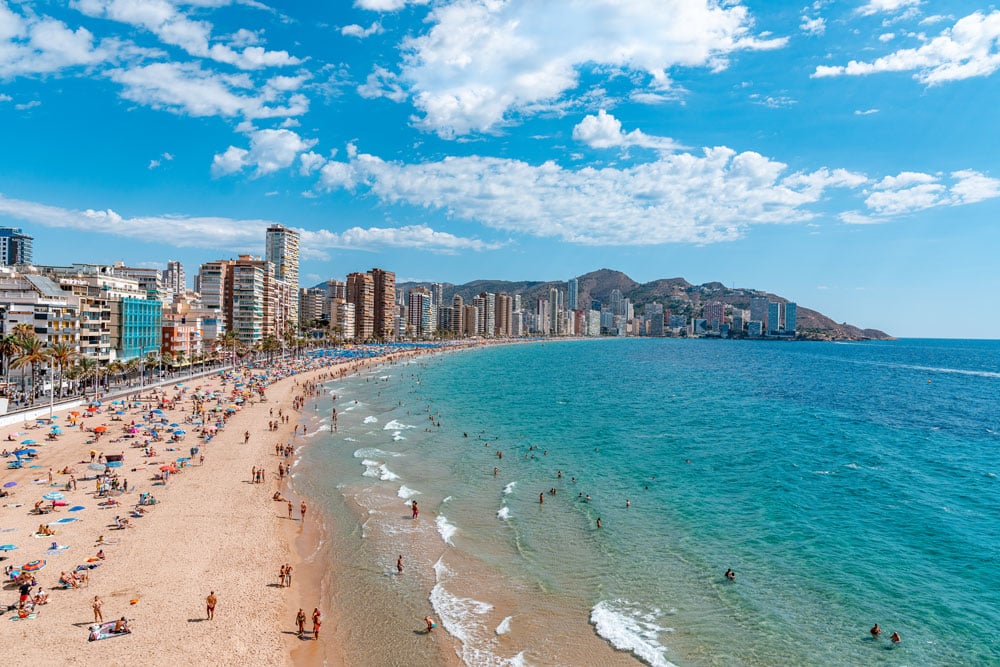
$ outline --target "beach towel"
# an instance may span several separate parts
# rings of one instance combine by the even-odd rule
[[[38,615],[36,611],[27,615],[26,617],[22,618],[17,615],[12,616],[9,620],[13,621],[28,620],[35,619]]]
[[[88,641],[94,641],[123,636],[131,634],[130,630],[123,632],[116,633],[112,631],[118,621],[110,621],[99,625],[95,624],[90,627]]]

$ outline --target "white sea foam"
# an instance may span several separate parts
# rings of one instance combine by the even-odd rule
[[[366,467],[363,476],[377,478],[379,477],[379,468],[382,464],[377,461],[369,459],[362,460],[362,465]]]
[[[384,425],[383,430],[389,430],[400,431],[400,430],[416,428],[415,426],[411,425],[404,424],[396,420],[392,420]]]
[[[458,530],[457,527],[449,523],[446,517],[442,515],[438,515],[436,522],[437,528],[444,542],[453,546],[452,538]]]
[[[446,503],[451,501],[453,498],[453,497],[449,495],[442,500],[442,503]]]
[[[379,478],[384,481],[397,481],[401,478],[399,476],[391,471],[383,464],[379,468]]]
[[[366,424],[375,423],[379,420],[374,416],[367,416],[362,422]]]
[[[389,452],[376,448],[360,448],[353,453],[354,458],[377,458],[398,457],[403,455],[395,452]]]
[[[344,438],[344,441],[349,442],[356,442],[358,441],[354,438],[348,436]]]
[[[393,435],[393,440],[396,441],[401,441],[406,439],[405,437],[401,435],[401,433],[397,431]]]
[[[508,495],[512,493],[516,485],[516,482],[509,482],[504,488],[503,493],[504,495]]]
[[[643,613],[636,605],[624,600],[600,601],[592,610],[590,620],[598,634],[609,642],[617,649],[631,652],[644,662],[652,667],[674,667],[665,657],[666,648],[659,642],[659,634],[673,630],[658,626],[655,621],[659,614],[658,609],[651,613]]]
[[[398,497],[403,499],[408,500],[416,495],[419,495],[421,492],[410,488],[405,485],[401,485],[401,486],[397,493]]]
[[[510,511],[509,507],[505,506],[499,509],[497,513],[497,517],[502,520],[508,520],[510,517]]]
[[[391,375],[385,375],[383,376],[379,376],[378,379],[381,380],[387,380],[391,378]]]
[[[852,462],[852,463],[847,464],[844,466],[853,469],[860,469],[860,467],[858,464]]]
[[[812,472],[815,474],[824,475],[830,475],[832,471],[824,470],[817,470]]]
[[[510,632],[511,626],[512,616],[507,616],[497,627],[495,630],[495,634],[500,635],[506,634]]]

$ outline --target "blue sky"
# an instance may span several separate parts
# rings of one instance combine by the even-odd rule
[[[805,3],[674,0],[365,0],[324,2],[233,0],[0,0],[0,225],[19,226],[34,236],[36,263],[123,262],[163,268],[169,259],[182,260],[190,277],[200,263],[245,252],[263,254],[264,227],[276,221],[303,232],[302,284],[379,266],[396,271],[399,280],[564,279],[606,266],[642,281],[675,276],[773,291],[834,318],[902,336],[998,337],[1000,146],[996,109],[1000,108],[1000,11],[986,3],[874,0]]]

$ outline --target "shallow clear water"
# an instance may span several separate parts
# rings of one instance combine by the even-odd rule
[[[330,426],[331,406],[338,409],[337,430],[310,434],[294,482],[327,509],[336,564],[332,589],[337,605],[364,617],[364,629],[347,638],[356,660],[435,665],[441,654],[414,630],[432,606],[468,664],[582,664],[598,645],[598,662],[637,658],[654,665],[893,664],[1000,664],[1000,596],[992,583],[1000,542],[1000,342],[906,340],[849,344],[630,339],[501,346],[433,357],[328,384],[338,398],[316,401],[316,427]],[[874,622],[904,637],[900,646],[868,638]],[[408,564],[404,577],[393,575],[400,553]],[[420,503],[420,519],[410,519],[409,499]],[[722,577],[729,566],[738,573],[734,583]]]

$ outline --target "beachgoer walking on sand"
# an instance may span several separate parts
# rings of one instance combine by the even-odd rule
[[[293,567],[289,564],[286,563],[285,568],[285,587],[291,587],[292,575]]]
[[[419,510],[417,502],[414,499],[411,503],[412,515],[412,519],[417,519],[419,515]]]
[[[288,518],[291,519],[293,518],[293,505],[290,499],[287,503],[288,514]]]
[[[247,444],[249,441],[250,436],[250,432],[249,431],[245,431],[244,436],[244,444]]]
[[[403,569],[402,555],[399,555],[397,561],[396,566],[398,574],[402,574],[404,567]]]
[[[306,620],[306,616],[303,610],[300,608],[296,616],[296,623],[298,627],[298,637],[301,639],[304,633],[304,628]]]
[[[210,592],[206,599],[206,611],[208,620],[214,620],[214,612],[217,602],[217,598],[213,591]]]
[[[103,601],[98,597],[100,596],[95,595],[94,600],[92,604],[94,615],[95,623],[103,623],[102,609]]]
[[[304,519],[307,511],[307,506],[305,501],[301,501],[300,506],[300,511],[301,519],[304,523]]]
[[[284,587],[284,583],[286,574],[286,568],[283,563],[280,568],[279,575],[279,587]]]
[[[428,634],[436,627],[436,623],[429,615],[424,617],[424,621],[426,625],[426,630]]]
[[[313,631],[313,639],[318,641],[320,629],[322,622],[322,615],[318,608],[314,608],[312,615]]]

